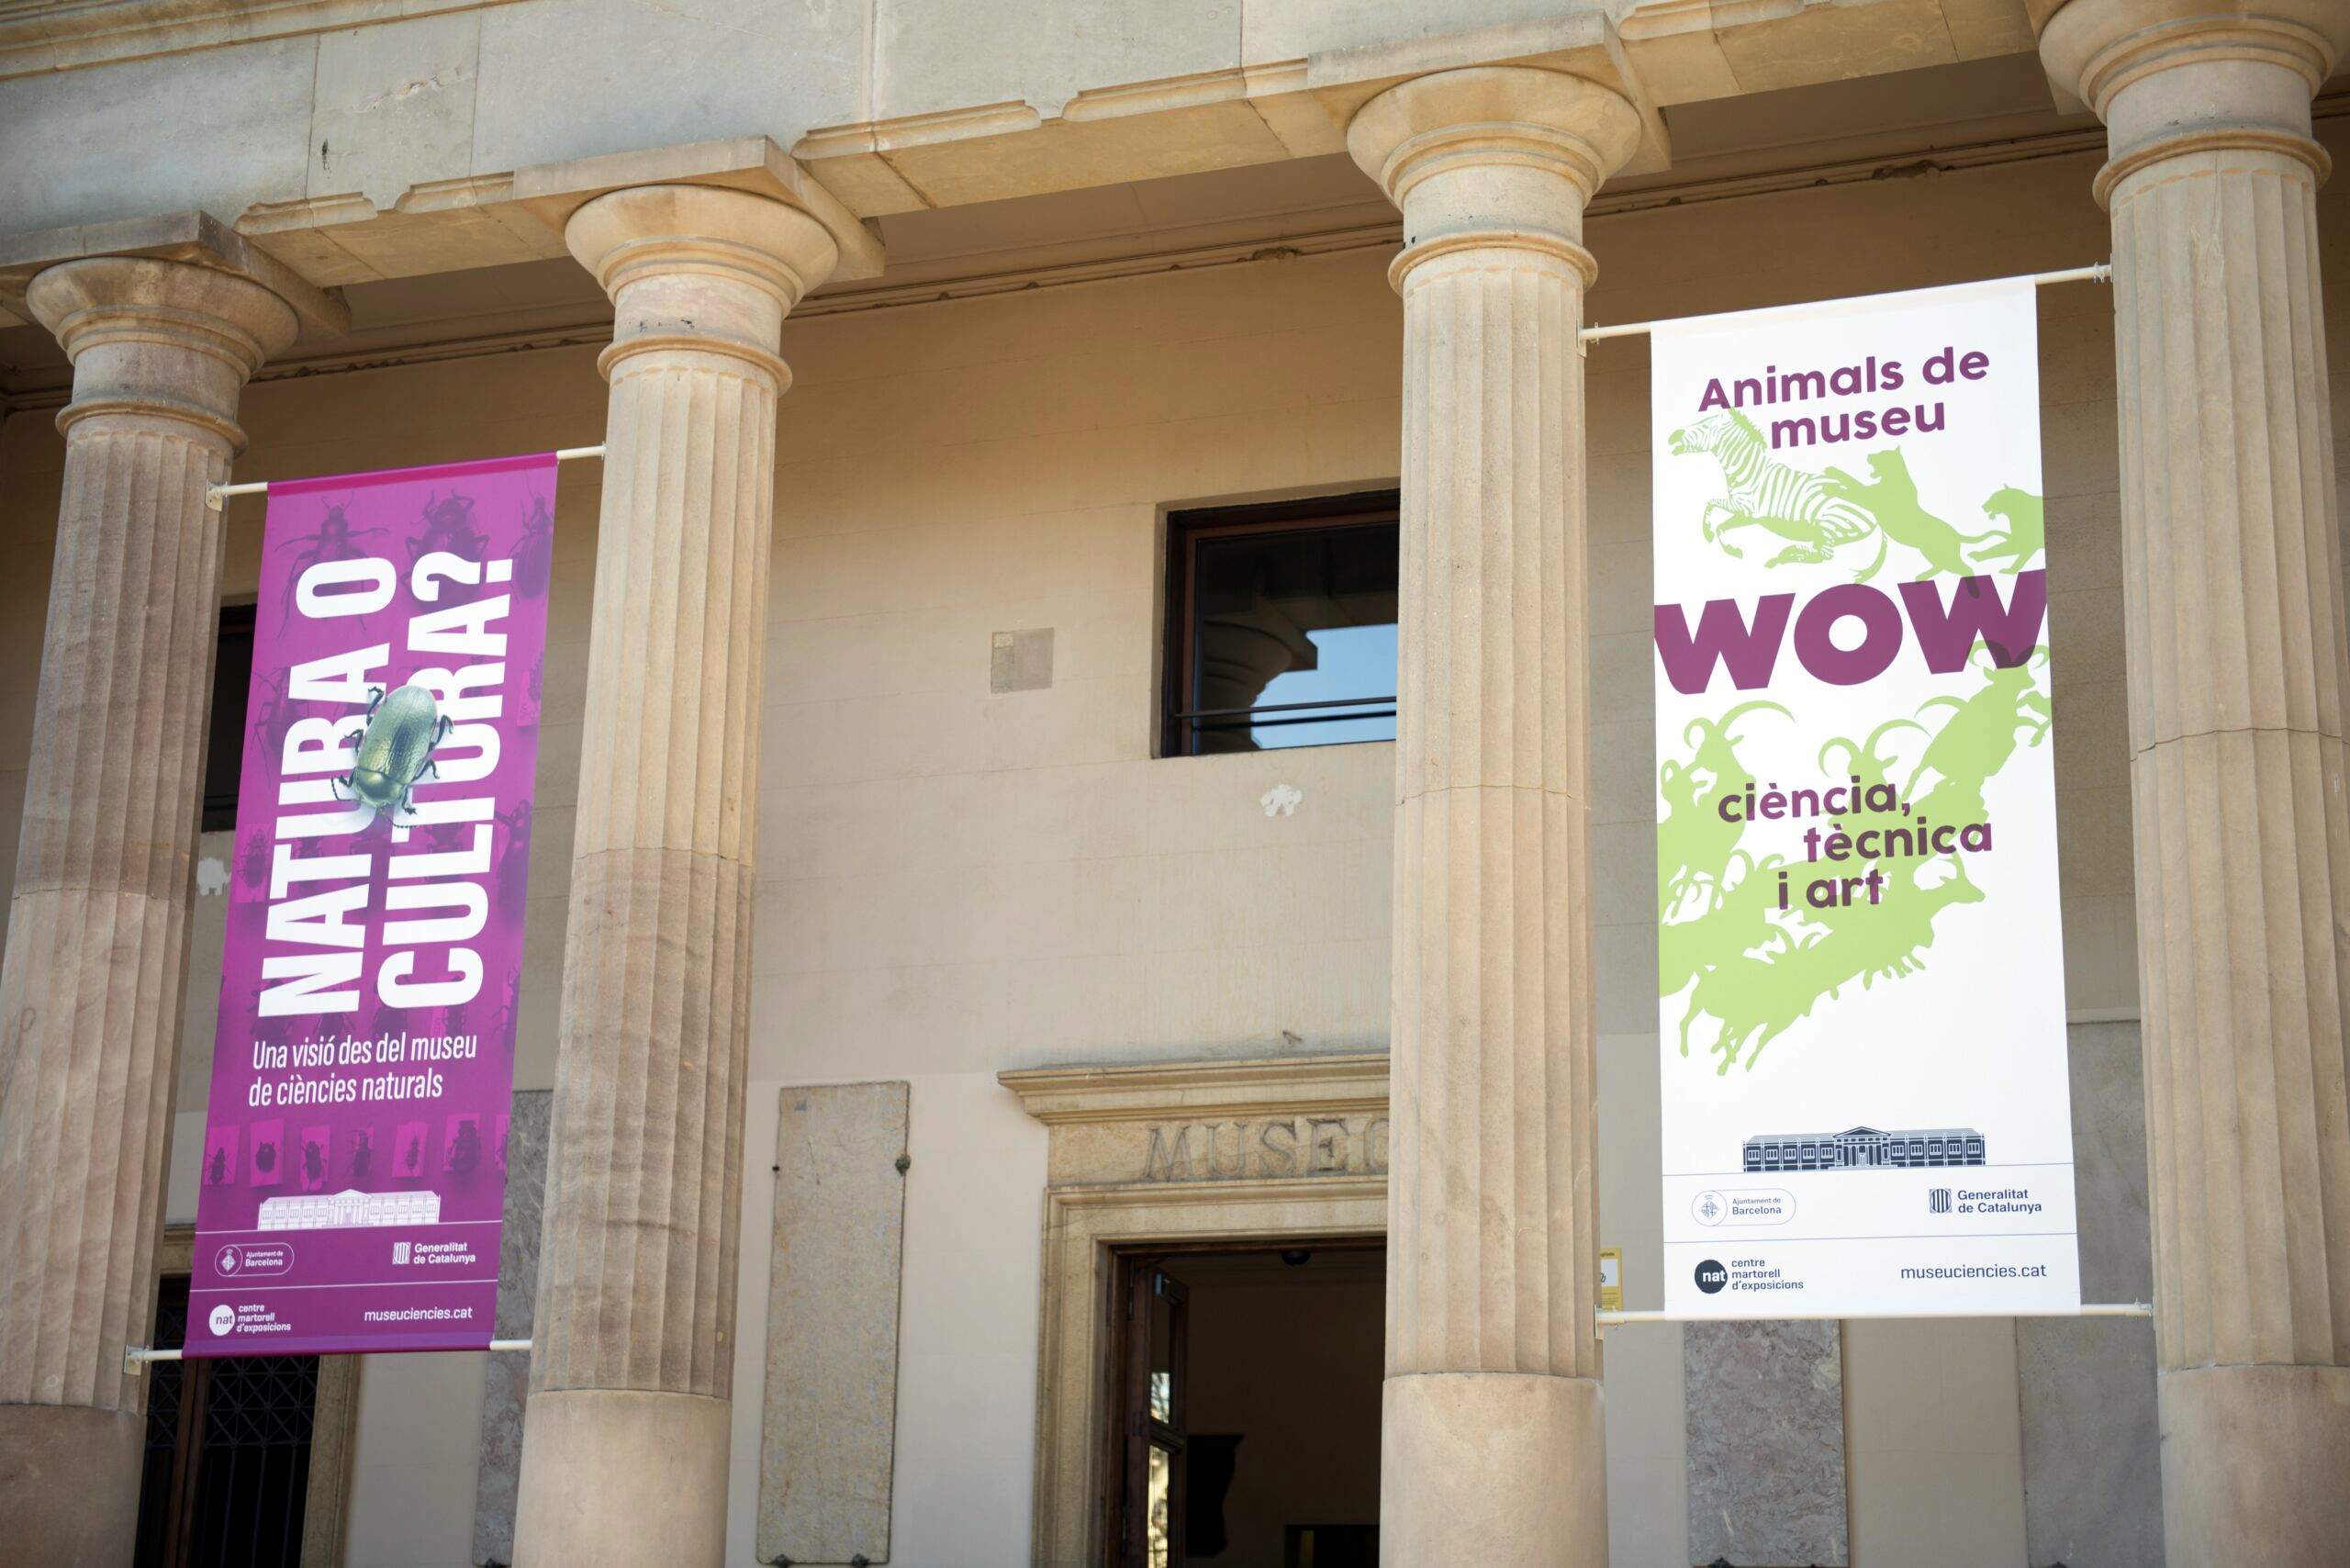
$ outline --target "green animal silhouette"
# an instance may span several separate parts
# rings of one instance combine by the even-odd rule
[[[1756,863],[1741,849],[1730,855],[1731,868],[1740,873],[1733,881],[1726,872],[1711,906],[1697,916],[1662,924],[1659,929],[1660,996],[1673,996],[1705,972],[1752,951],[1777,952],[1788,949],[1794,941],[1789,929],[1769,918],[1776,901],[1777,874],[1786,859],[1775,853]]]
[[[1984,685],[1968,698],[1936,697],[1920,705],[1919,714],[1946,706],[1953,711],[1923,751],[1904,791],[1921,813],[1940,822],[1955,823],[1978,819],[1984,809],[1982,789],[2014,756],[2023,734],[2036,746],[2048,734],[2052,716],[2048,697],[2039,689],[2034,670],[2046,663],[2045,649],[2036,649],[2026,659],[2008,667],[1987,667]],[[1935,790],[1920,800],[1916,797],[1919,780],[1930,772],[1938,780]]]
[[[1995,531],[1980,537],[1990,542],[1971,553],[1973,560],[1985,563],[2006,562],[1995,569],[2007,574],[2020,571],[2044,549],[2043,499],[2013,487],[2005,487],[1992,494],[1984,503],[1984,513],[2007,523],[2005,533]]]
[[[1864,744],[1859,745],[1845,737],[1834,737],[1823,744],[1818,754],[1818,763],[1825,773],[1858,778],[1863,790],[1892,782],[1889,770],[1895,758],[1880,754],[1879,747],[1889,734],[1905,729],[1926,733],[1925,726],[1910,719],[1890,720],[1873,730]],[[1841,750],[1846,759],[1841,764],[1830,762],[1830,756]]]
[[[1702,1014],[1719,1025],[1710,1048],[1720,1076],[1740,1062],[1751,1071],[1764,1047],[1808,1014],[1822,998],[1839,997],[1842,986],[1857,980],[1867,990],[1876,979],[1917,973],[1932,941],[1934,919],[1952,905],[1980,902],[1986,895],[1969,880],[1956,857],[1950,857],[1953,875],[1929,888],[1911,878],[1892,880],[1882,903],[1811,913],[1824,929],[1790,948],[1765,958],[1745,956],[1707,970],[1698,979],[1679,1031],[1680,1054],[1688,1056],[1693,1025]]]
[[[1904,454],[1898,447],[1865,454],[1874,481],[1864,482],[1832,465],[1822,474],[1830,494],[1868,512],[1881,535],[1877,560],[1859,580],[1866,580],[1884,562],[1886,541],[1902,544],[1925,557],[1929,566],[1915,580],[1926,580],[1945,573],[1960,577],[1970,574],[1963,547],[1992,538],[1992,534],[1962,535],[1952,524],[1924,510]]]
[[[1704,1018],[1715,1023],[1709,1052],[1719,1074],[1740,1062],[1751,1070],[1765,1046],[1856,980],[1864,989],[1923,970],[1942,912],[1984,900],[1958,856],[1936,855],[1920,835],[1912,850],[1835,867],[1787,866],[1777,854],[1756,860],[1737,842],[1744,823],[1723,823],[1711,804],[1749,781],[1731,749],[1730,722],[1760,703],[1749,703],[1686,732],[1696,753],[1686,766],[1667,763],[1667,794],[1679,832],[1660,835],[1661,884],[1667,899],[1660,935],[1660,994],[1689,993],[1678,1036],[1685,1057]],[[1918,717],[1887,719],[1860,740],[1838,735],[1822,744],[1818,758],[1824,776],[1859,778],[1862,790],[1890,784],[1908,757],[1891,738],[1907,731],[1924,736],[1900,793],[1911,811],[1902,815],[1852,810],[1838,816],[1840,829],[1963,826],[1986,819],[1985,789],[2023,745],[2045,744],[2051,708],[2035,672],[2046,665],[2044,650],[2037,650],[2008,669],[1978,655],[1982,684],[1967,696],[1937,697],[1919,706]],[[1882,876],[1880,901],[1812,908],[1802,891],[1816,876],[1870,872]],[[1777,908],[1781,870],[1794,878],[1789,909]],[[1929,867],[1946,863],[1950,873],[1928,885]],[[1687,778],[1703,771],[1716,781],[1706,789]]]
[[[1695,719],[1684,728],[1684,741],[1695,749],[1686,762],[1667,759],[1660,766],[1660,790],[1667,805],[1658,829],[1659,917],[1668,917],[1695,891],[1708,890],[1707,905],[1719,903],[1720,885],[1745,824],[1723,820],[1718,806],[1724,798],[1741,793],[1753,777],[1736,756],[1732,724],[1750,712],[1767,710],[1792,718],[1791,711],[1777,702],[1758,700],[1736,705],[1717,720]]]

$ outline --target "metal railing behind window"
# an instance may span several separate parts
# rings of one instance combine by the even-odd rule
[[[1390,696],[1261,705],[1249,707],[1177,711],[1175,719],[1197,731],[1260,728],[1318,722],[1350,722],[1395,718],[1397,697]],[[1271,718],[1257,717],[1267,714],[1288,714],[1296,716]]]

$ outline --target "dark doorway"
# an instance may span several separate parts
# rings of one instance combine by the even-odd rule
[[[300,1562],[319,1369],[315,1357],[254,1357],[152,1363],[149,1370],[148,1427],[134,1568],[296,1568]],[[185,1343],[190,1284],[186,1275],[173,1275],[160,1283],[155,1345],[175,1349]]]
[[[1119,1256],[1113,1304],[1117,1375],[1105,1538],[1116,1568],[1371,1568],[1376,1563],[1384,1257],[1382,1244],[1352,1239],[1219,1250],[1139,1249]]]

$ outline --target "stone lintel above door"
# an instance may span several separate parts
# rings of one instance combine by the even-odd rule
[[[1383,1184],[1388,1161],[1387,1056],[1376,1052],[1255,1059],[1045,1068],[1003,1072],[999,1080],[1019,1096],[1030,1114],[1051,1128],[1047,1179],[1053,1187],[1376,1178]]]

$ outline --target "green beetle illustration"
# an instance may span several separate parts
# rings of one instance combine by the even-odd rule
[[[349,790],[352,797],[381,812],[413,812],[411,788],[429,774],[438,777],[431,755],[453,726],[449,717],[438,713],[435,699],[426,688],[411,684],[386,692],[376,688],[368,710],[369,722],[359,742],[352,769],[334,781]]]

